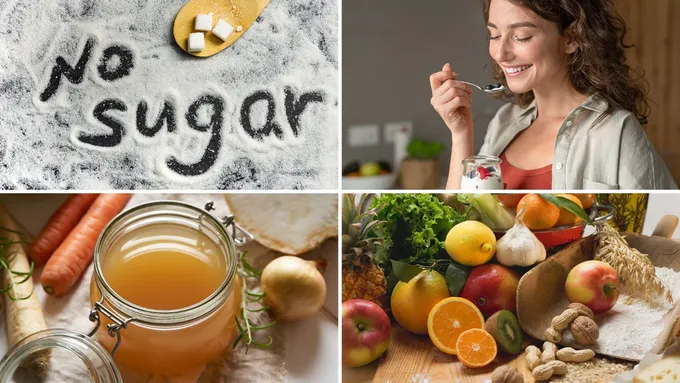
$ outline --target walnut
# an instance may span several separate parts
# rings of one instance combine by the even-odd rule
[[[524,383],[524,379],[523,376],[516,368],[508,366],[500,366],[493,371],[492,378],[492,383]]]
[[[573,321],[570,326],[570,330],[574,338],[579,344],[584,345],[590,345],[596,342],[599,337],[599,329],[597,325],[593,320],[586,316],[580,316]]]

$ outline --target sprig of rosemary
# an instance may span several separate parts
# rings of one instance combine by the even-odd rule
[[[233,344],[234,350],[242,341],[246,343],[246,354],[251,345],[262,348],[269,348],[273,343],[273,339],[269,335],[266,343],[259,342],[254,339],[255,332],[272,327],[277,322],[273,321],[265,325],[259,326],[253,325],[248,314],[267,310],[269,307],[264,304],[265,292],[259,293],[249,290],[246,283],[248,278],[254,278],[259,279],[262,272],[249,264],[246,259],[247,250],[239,255],[239,263],[237,271],[241,279],[242,291],[242,300],[240,314],[234,317],[239,334]],[[259,305],[259,308],[250,308],[249,305]]]
[[[34,270],[34,263],[30,261],[30,268],[28,272],[21,272],[10,269],[10,266],[17,254],[17,251],[9,252],[13,245],[20,245],[29,243],[25,240],[15,241],[9,238],[0,236],[0,274],[1,272],[8,269],[10,277],[5,288],[0,289],[0,294],[7,294],[11,301],[25,300],[31,297],[33,291],[25,297],[18,297],[11,293],[16,285],[23,284],[31,278]],[[16,234],[20,237],[24,236],[24,233],[3,227],[0,227],[0,231],[4,231]],[[23,278],[17,281],[14,276],[23,277]]]

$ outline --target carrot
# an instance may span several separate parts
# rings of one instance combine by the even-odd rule
[[[36,267],[42,267],[59,246],[78,223],[97,197],[97,194],[75,194],[68,198],[50,218],[39,234],[29,248],[29,256],[35,263]]]
[[[46,293],[57,296],[61,296],[67,293],[79,279],[93,258],[95,245],[101,232],[112,219],[124,209],[131,197],[129,194],[102,194],[95,201],[87,212],[59,247],[48,261],[43,270],[40,281]]]
[[[0,248],[0,256],[7,267],[1,266],[3,283],[1,288],[8,289],[4,296],[4,302],[6,309],[6,318],[7,332],[9,339],[9,347],[13,346],[21,340],[33,333],[47,329],[41,306],[34,291],[32,279],[28,276],[31,271],[28,259],[21,244],[15,243],[11,245],[4,241],[18,242],[22,239],[17,232],[21,232],[20,227],[1,203],[0,205],[0,235],[5,243]],[[42,376],[46,373],[50,352],[42,352],[34,355],[21,364]]]

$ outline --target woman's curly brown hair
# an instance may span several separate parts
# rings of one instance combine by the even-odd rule
[[[637,76],[626,62],[625,49],[632,47],[624,42],[626,27],[624,20],[616,11],[612,0],[508,0],[517,5],[529,9],[542,18],[557,24],[561,34],[568,33],[578,45],[577,50],[568,57],[568,70],[570,83],[580,93],[589,95],[598,92],[608,101],[610,111],[617,105],[633,113],[641,124],[645,124],[650,113],[649,103],[646,94],[646,90],[641,82],[642,76]],[[522,106],[528,106],[534,99],[534,93],[532,91],[522,94],[500,96],[511,100],[515,99]],[[505,76],[500,66],[494,60],[493,64],[495,80],[507,87]],[[488,23],[491,0],[482,0],[484,20]]]

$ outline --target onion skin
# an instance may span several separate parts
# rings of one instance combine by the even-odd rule
[[[283,256],[274,260],[267,265],[261,274],[261,288],[265,294],[264,301],[270,308],[276,320],[291,321],[311,316],[320,310],[324,303],[327,289],[325,281],[321,273],[317,268],[322,265],[293,256]]]

